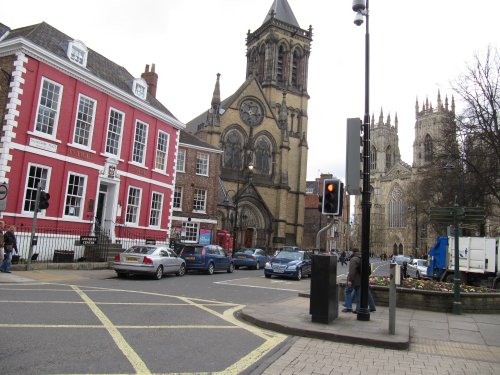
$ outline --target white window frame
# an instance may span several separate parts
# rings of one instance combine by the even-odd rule
[[[190,221],[191,222],[186,221],[182,221],[182,232],[184,235],[184,241],[182,242],[189,243],[198,243],[199,239],[199,234],[200,226],[198,222]],[[188,233],[192,234],[194,234],[189,237],[188,238]]]
[[[162,217],[161,216],[163,208],[164,194],[159,192],[153,191],[151,195],[151,201],[149,219],[149,226],[153,228],[160,228],[161,226],[161,221]],[[154,220],[154,214],[158,215],[156,216],[157,224],[152,224],[151,222],[153,218]],[[158,203],[158,206],[155,205],[155,196],[158,196],[160,199]]]
[[[198,188],[194,190],[193,205],[193,212],[202,213],[206,213],[207,195],[207,190],[205,189],[198,189]]]
[[[183,192],[183,188],[179,186],[175,186],[173,194],[172,204],[173,210],[180,211],[182,211],[182,204]],[[178,199],[177,199],[176,194],[179,192],[180,193]],[[177,208],[176,203],[177,200],[179,201],[179,205]]]
[[[186,150],[184,149],[179,148],[177,153],[176,170],[177,172],[181,172],[183,173],[185,172],[186,156]]]
[[[24,192],[23,197],[23,201],[22,212],[25,214],[33,214],[36,200],[36,184],[40,183],[41,188],[46,192],[49,192],[49,186],[51,174],[52,167],[34,163],[28,163],[26,177]],[[41,179],[35,178],[30,175],[30,171],[32,167],[42,169],[47,171],[45,179]],[[30,209],[26,210],[25,208],[27,200],[30,202],[29,205],[33,205],[33,210]],[[28,199],[27,198],[28,190],[32,190],[31,194],[35,194],[34,195],[33,199]],[[28,186],[31,180],[35,185],[35,186]],[[45,215],[45,210],[43,210],[38,214]]]
[[[42,77],[40,86],[40,90],[35,118],[34,130],[34,134],[38,136],[55,140],[57,135],[58,123],[60,114],[60,110],[64,86],[56,82],[45,77]],[[42,105],[42,101],[44,89],[45,84],[53,85],[59,89],[57,103],[55,108],[47,107]],[[37,129],[39,125],[38,119],[40,115],[40,111],[44,109],[50,113],[55,113],[53,119],[52,130],[50,133]],[[47,126],[46,124],[41,124],[42,127]]]
[[[79,94],[76,113],[75,123],[73,131],[73,139],[72,146],[74,146],[88,150],[90,150],[92,146],[93,133],[95,121],[95,117],[97,104],[96,100],[82,94]],[[80,111],[81,105],[86,105],[86,103],[82,103],[82,101],[87,101],[92,103],[92,113],[84,113]],[[86,144],[84,144],[77,142],[77,137],[83,138],[76,130],[81,130],[88,131],[88,136],[86,140]],[[90,122],[84,120],[80,118],[80,113],[83,116],[91,117]],[[89,130],[84,129],[84,125],[89,127]],[[79,124],[84,124],[83,128],[81,125],[79,128]]]
[[[124,124],[125,124],[125,113],[114,108],[110,107],[108,114],[108,124],[106,134],[105,147],[104,151],[105,155],[114,156],[112,157],[120,158],[121,152],[122,141]],[[121,115],[121,119],[120,132],[119,134],[115,132],[111,132],[110,128],[112,124],[110,123],[111,115],[114,112]],[[108,151],[108,145],[110,138],[110,133],[118,137],[117,146],[117,154]],[[114,146],[109,145],[113,148]],[[114,140],[111,141],[114,142]]]
[[[149,125],[145,122],[140,120],[136,120],[136,124],[135,125],[133,142],[132,153],[131,157],[132,157],[131,163],[137,165],[144,166],[145,165],[147,150],[147,143],[148,139]],[[138,141],[138,129],[140,125],[143,125],[144,127],[143,141]],[[138,147],[142,147],[142,151],[140,157],[142,160],[140,161],[134,160],[136,156],[136,151],[140,148]]]
[[[142,78],[136,78],[135,80],[134,78],[132,90],[134,95],[139,98],[145,100],[147,97],[148,85],[146,81]]]
[[[156,148],[154,164],[155,171],[163,173],[166,173],[168,162],[168,155],[170,136],[167,132],[159,130],[156,139]],[[164,150],[159,148],[160,146],[160,139],[161,135],[166,137],[165,141]],[[158,168],[158,158],[160,157],[163,156],[163,164],[162,168]]]
[[[84,43],[78,40],[73,40],[68,43],[67,56],[70,60],[83,67],[86,67],[87,63],[88,53],[88,49]]]
[[[68,218],[76,218],[80,219],[83,217],[84,209],[85,195],[87,184],[88,179],[86,175],[81,174],[72,172],[68,172],[66,187],[65,191],[64,206],[63,217]],[[81,187],[81,195],[71,195],[79,210],[79,214],[77,215],[68,214],[66,213],[68,205],[68,198],[70,198],[70,195],[68,191],[69,187],[70,181],[71,176],[75,176],[79,178],[83,179],[83,184]],[[76,205],[72,205],[73,207]]]
[[[209,176],[209,158],[210,160],[209,154],[201,152],[197,152],[196,157],[196,175],[207,176]]]
[[[140,216],[140,212],[142,192],[142,189],[134,186],[130,185],[128,189],[127,198],[127,203],[125,213],[125,223],[128,224],[138,225]],[[138,200],[134,202],[130,202],[131,196],[131,191],[135,189],[138,193],[138,196],[133,198]],[[129,220],[129,216],[136,216],[134,221]]]

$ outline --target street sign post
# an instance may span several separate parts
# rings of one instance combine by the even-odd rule
[[[8,187],[8,183],[4,183],[6,182],[0,184],[0,211],[4,211],[6,209],[7,201]]]

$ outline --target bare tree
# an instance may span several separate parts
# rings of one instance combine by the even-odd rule
[[[456,118],[456,136],[458,137],[459,153],[456,158],[458,169],[461,171],[464,185],[469,188],[467,192],[468,203],[486,206],[493,205],[498,207],[500,203],[500,134],[499,119],[500,97],[500,57],[499,52],[496,48],[488,47],[484,56],[475,55],[472,63],[468,65],[465,72],[451,85],[463,103],[464,108],[462,113]]]

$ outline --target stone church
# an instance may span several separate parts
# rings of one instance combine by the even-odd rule
[[[419,173],[419,169],[431,163],[433,154],[444,129],[454,123],[455,113],[455,105],[453,97],[450,104],[447,97],[442,101],[440,92],[437,94],[437,104],[434,108],[427,98],[420,108],[417,98],[415,106],[415,136],[413,146],[413,162],[412,166],[402,160],[399,148],[398,131],[399,124],[397,114],[392,122],[389,114],[385,120],[382,109],[377,122],[372,114],[370,129],[371,153],[370,151],[371,181],[370,249],[375,255],[385,254],[389,256],[393,254],[402,254],[416,257],[426,254],[433,244],[436,237],[430,225],[422,220],[422,214],[419,210],[418,204],[411,206],[406,196],[406,191],[414,186]],[[353,229],[354,235],[354,244],[360,246],[361,220],[361,194],[356,199]]]
[[[312,28],[306,29],[301,28],[286,0],[274,0],[261,26],[253,32],[248,32],[246,40],[247,52],[246,79],[236,91],[222,100],[220,90],[221,74],[217,75],[210,108],[186,124],[186,129],[200,139],[222,150],[220,187],[218,197],[218,213],[219,229],[231,234],[235,242],[234,247],[259,247],[269,250],[288,245],[302,246],[304,223],[305,191],[308,148],[307,140],[308,128],[308,64],[312,40]]]

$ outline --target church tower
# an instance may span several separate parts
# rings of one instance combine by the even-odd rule
[[[307,90],[308,66],[312,37],[312,26],[307,30],[301,28],[287,0],[274,0],[260,27],[253,32],[247,31],[246,75],[244,83],[232,94],[221,100],[220,83],[223,75],[218,74],[209,109],[186,124],[186,129],[202,140],[223,150],[224,154],[221,161],[221,190],[218,216],[223,222],[230,223],[228,230],[233,234],[236,249],[242,247],[279,248],[285,245],[301,246],[303,237],[307,162],[308,103],[309,97]]]
[[[454,124],[455,112],[455,105],[454,98],[451,99],[451,106],[449,106],[447,95],[444,104],[441,99],[440,91],[438,91],[437,102],[437,106],[434,108],[427,98],[420,108],[417,97],[415,107],[415,114],[416,118],[415,129],[415,137],[413,147],[413,167],[420,168],[432,163],[433,157],[436,153],[439,141],[442,137],[444,128]]]
[[[384,124],[383,111],[381,108],[381,110],[377,124],[372,114],[370,128],[371,154],[370,152],[371,170],[371,174],[386,174],[396,163],[400,161],[401,157],[399,149],[398,128],[398,118],[396,113],[393,125],[391,122],[391,117],[389,113]]]

